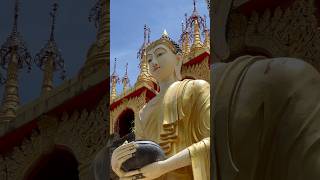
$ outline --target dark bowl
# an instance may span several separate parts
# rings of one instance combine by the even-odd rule
[[[139,169],[145,166],[154,162],[160,161],[165,159],[165,154],[161,147],[159,145],[152,141],[135,141],[136,144],[138,144],[138,146],[137,150],[132,158],[129,159],[123,163],[121,168],[126,172]]]

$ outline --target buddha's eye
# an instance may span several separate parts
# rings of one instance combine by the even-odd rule
[[[157,56],[158,57],[162,56],[164,53],[158,53]]]
[[[148,63],[152,63],[150,62],[153,60],[149,59],[147,61]]]

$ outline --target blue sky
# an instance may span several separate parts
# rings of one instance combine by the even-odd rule
[[[65,61],[67,79],[75,77],[85,61],[86,54],[90,46],[95,40],[96,34],[96,30],[93,24],[88,21],[88,17],[90,9],[95,4],[95,0],[77,0],[76,6],[74,1],[70,1],[59,0],[59,7],[56,22],[56,41],[62,52],[62,55]],[[34,57],[45,44],[49,37],[50,22],[49,13],[51,10],[53,0],[30,0],[26,1],[20,0],[21,4],[20,9],[19,26],[18,28],[23,37],[32,56]],[[33,100],[40,95],[42,82],[42,78],[43,74],[36,65],[33,65],[31,73],[27,74],[25,70],[20,71],[19,75],[21,104],[24,104]],[[13,22],[13,18],[14,0],[0,0],[0,44],[3,44],[11,31]],[[3,86],[0,86],[0,101],[2,100],[3,92]],[[58,85],[63,81],[55,78],[55,85]],[[0,72],[5,73],[1,68]]]
[[[113,72],[114,58],[117,58],[117,74],[122,78],[125,73],[125,64],[128,63],[128,72],[132,87],[133,86],[139,72],[139,66],[138,68],[139,61],[136,57],[137,53],[143,42],[144,24],[147,24],[151,29],[151,41],[158,39],[161,35],[164,29],[166,29],[170,37],[177,42],[181,34],[181,23],[185,18],[184,14],[192,15],[193,7],[193,0],[111,0],[110,10],[111,26],[110,34],[111,38],[110,45],[110,75]],[[200,14],[209,17],[207,6],[204,0],[197,0],[197,9]],[[118,84],[117,88],[118,94],[122,88],[122,84]],[[207,17],[207,24],[209,27],[209,20]]]

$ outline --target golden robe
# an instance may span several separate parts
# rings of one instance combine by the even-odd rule
[[[200,180],[210,180],[210,120],[210,86],[206,81],[200,80],[194,80],[184,79],[186,80],[174,82],[163,95],[158,95],[143,107],[135,121],[135,134],[137,139],[151,140],[159,144],[163,148],[168,158],[186,148],[189,150],[192,163],[192,165],[187,167],[181,168],[166,174],[158,179],[173,180],[187,180],[191,179]]]

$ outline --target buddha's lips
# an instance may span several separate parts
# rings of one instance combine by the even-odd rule
[[[153,71],[158,71],[156,70],[160,69],[160,66],[155,66],[154,68],[153,66]]]

